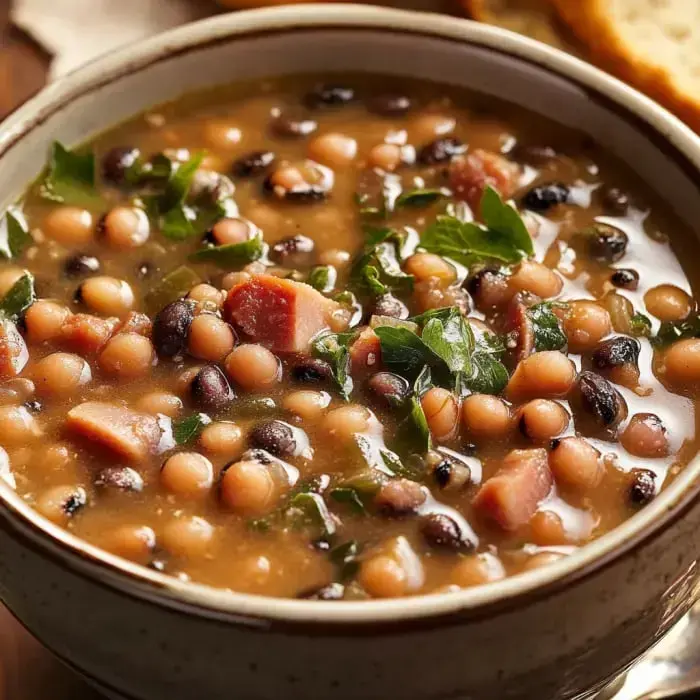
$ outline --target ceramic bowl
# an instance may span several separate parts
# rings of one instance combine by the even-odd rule
[[[584,697],[599,690],[669,629],[698,596],[700,508],[696,494],[700,463],[697,458],[655,501],[621,527],[554,565],[491,585],[455,593],[384,601],[326,603],[275,599],[232,593],[179,581],[108,555],[39,517],[8,486],[0,486],[0,598],[39,640],[109,695],[137,700],[302,699],[543,699]],[[700,226],[700,140],[666,111],[626,86],[578,60],[506,31],[451,18],[342,4],[286,7],[224,15],[179,29],[114,53],[49,86],[0,126],[0,204],[7,206],[40,171],[53,138],[72,145],[151,105],[206,86],[271,75],[315,71],[373,71],[449,82],[505,98],[587,133],[624,161],[697,232]]]

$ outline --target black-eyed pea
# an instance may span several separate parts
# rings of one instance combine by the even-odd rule
[[[369,153],[368,162],[370,166],[377,168],[386,172],[392,172],[398,168],[402,163],[402,147],[396,144],[386,143],[382,143],[374,146]]]
[[[591,490],[598,486],[602,480],[605,472],[605,467],[599,451],[583,438],[571,436],[554,441],[549,456],[549,465],[556,482],[560,485],[584,492]]]
[[[110,210],[100,221],[98,227],[99,234],[106,242],[110,246],[116,249],[125,250],[140,247],[150,238],[150,222],[145,211],[136,207],[119,206]]]
[[[156,354],[150,339],[136,333],[120,333],[111,338],[105,345],[99,357],[99,366],[106,374],[124,379],[134,379],[146,376],[150,373],[156,361]]]
[[[503,400],[497,397],[485,394],[473,394],[465,399],[462,406],[462,422],[470,439],[481,441],[501,440],[508,436],[512,426],[512,422],[509,407]]]
[[[72,313],[64,304],[47,300],[38,300],[25,312],[25,320],[26,336],[30,343],[39,343],[53,341],[59,337],[64,323]]]
[[[176,495],[191,498],[199,498],[209,492],[213,483],[213,467],[211,462],[205,457],[195,452],[179,452],[168,458],[162,466],[160,474],[160,483],[167,491]]]
[[[321,391],[301,390],[289,393],[283,399],[282,405],[284,409],[292,413],[305,421],[318,421],[323,415],[330,402],[330,396],[327,392]]]
[[[117,527],[105,534],[101,542],[102,547],[113,554],[140,564],[147,564],[150,560],[156,545],[157,538],[153,529],[149,526],[141,525],[126,524]]]
[[[439,387],[433,387],[426,392],[421,399],[421,404],[432,435],[438,442],[450,440],[456,434],[459,421],[459,405],[455,396],[449,390]]]
[[[568,426],[570,419],[568,411],[560,404],[555,401],[544,399],[533,399],[519,408],[516,415],[516,420],[521,433],[526,437],[535,442],[547,442],[564,432]]]
[[[686,318],[690,313],[693,307],[693,302],[691,297],[683,290],[673,285],[667,284],[663,284],[648,290],[644,296],[644,301],[648,312],[663,322],[671,322],[680,321]]]
[[[66,525],[71,518],[87,504],[87,493],[83,487],[72,485],[62,485],[53,487],[39,495],[35,504],[36,510],[46,518],[59,525]]]
[[[450,575],[450,579],[453,583],[462,588],[474,586],[503,579],[506,575],[505,570],[500,560],[493,554],[487,552],[478,554],[470,555],[459,560],[452,569]]]
[[[211,285],[202,283],[197,285],[190,290],[186,298],[191,300],[208,310],[219,310],[223,304],[226,295],[219,289]]]
[[[431,141],[437,137],[446,135],[454,131],[456,125],[456,121],[454,117],[448,115],[436,113],[427,113],[414,117],[409,125],[408,131],[412,142],[419,143],[425,143]]]
[[[416,253],[408,258],[404,264],[404,269],[408,274],[412,274],[418,281],[423,281],[433,278],[437,278],[446,286],[453,282],[456,278],[456,269],[442,257],[431,253]]]
[[[245,219],[238,217],[226,217],[218,221],[213,225],[208,234],[210,241],[216,245],[224,245],[241,243],[246,241],[257,231],[257,227],[251,222]]]
[[[235,336],[231,326],[214,314],[204,313],[195,317],[190,325],[188,339],[188,351],[195,358],[207,361],[216,362],[225,357],[233,348],[235,341]]]
[[[620,442],[629,453],[640,458],[659,458],[667,456],[670,448],[666,429],[658,416],[650,413],[637,413],[632,416],[628,424],[620,435]]]
[[[566,396],[571,389],[576,379],[576,369],[574,363],[565,355],[557,351],[541,351],[533,354],[519,362],[506,387],[506,395],[510,400],[519,401],[531,398],[560,398]]]
[[[570,540],[564,528],[561,518],[553,511],[542,510],[537,512],[532,518],[529,525],[532,541],[539,546],[551,546],[568,544]]]
[[[164,391],[154,391],[146,394],[139,399],[136,405],[137,409],[145,413],[153,415],[161,414],[173,418],[179,415],[183,408],[183,402],[178,396],[172,393]]]
[[[241,129],[236,125],[227,121],[216,119],[213,119],[203,122],[203,135],[207,145],[218,150],[229,150],[235,147],[242,139],[243,135]]]
[[[199,444],[202,449],[211,454],[231,458],[240,452],[245,442],[243,432],[239,426],[232,422],[226,421],[218,421],[210,424],[204,427],[199,437]]]
[[[557,273],[541,263],[530,260],[523,260],[515,269],[508,279],[509,286],[513,293],[526,291],[543,298],[549,298],[557,296],[563,288],[563,281]]]
[[[597,303],[590,301],[576,301],[571,304],[569,312],[564,321],[564,329],[567,335],[569,349],[573,352],[579,353],[593,350],[603,338],[612,332],[612,324],[608,311]]]
[[[662,367],[663,377],[676,387],[697,386],[700,382],[700,339],[691,338],[677,341],[664,353]]]
[[[278,500],[280,489],[269,465],[250,460],[242,460],[226,467],[222,474],[220,482],[220,495],[223,505],[235,512],[248,515],[261,515],[272,509]]]
[[[371,430],[374,418],[371,412],[366,408],[360,405],[351,404],[330,410],[324,417],[322,423],[325,432],[332,438],[345,443],[353,441],[356,434],[366,433]]]
[[[269,350],[261,345],[255,344],[243,344],[233,348],[224,361],[224,367],[228,378],[247,392],[259,392],[266,391],[278,384],[281,378],[281,365],[279,359]]]
[[[169,521],[163,529],[161,543],[166,550],[175,556],[183,558],[195,558],[204,556],[209,552],[214,541],[215,529],[206,519],[196,516],[183,516]]]
[[[355,158],[357,154],[357,143],[354,138],[338,133],[327,133],[315,137],[309,142],[308,149],[309,157],[318,162],[330,166],[344,166],[352,162]]]
[[[227,273],[222,279],[221,283],[222,289],[227,291],[238,285],[251,279],[251,275],[245,272],[239,271]]]
[[[89,309],[97,313],[107,316],[124,317],[133,308],[135,301],[133,290],[127,282],[113,277],[100,275],[84,280],[79,289],[79,298]]]
[[[95,229],[92,215],[88,210],[72,206],[62,205],[54,208],[45,216],[41,228],[42,232],[49,238],[68,247],[81,246],[90,242],[94,236]]]
[[[89,383],[93,377],[89,364],[80,356],[74,354],[58,352],[48,355],[39,361],[34,367],[32,372],[37,394],[44,399],[59,399],[73,395],[83,386]]]
[[[358,580],[363,589],[371,596],[377,598],[387,598],[403,596],[409,591],[409,577],[403,566],[393,557],[384,554],[374,556],[363,561],[359,573]]]
[[[36,441],[42,435],[42,431],[36,419],[25,406],[0,406],[0,444],[4,447],[14,447],[26,445]]]

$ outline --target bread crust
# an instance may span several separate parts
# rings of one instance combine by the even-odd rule
[[[643,53],[635,51],[635,46],[631,44],[615,25],[606,11],[606,0],[552,0],[562,18],[583,43],[587,45],[595,61],[605,69],[636,87],[669,109],[696,131],[700,131],[700,98],[686,92],[675,82],[672,70],[655,65],[646,61]]]

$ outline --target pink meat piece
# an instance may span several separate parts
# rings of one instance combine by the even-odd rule
[[[381,346],[379,338],[372,328],[365,328],[353,342],[350,348],[350,358],[351,374],[358,374],[369,372],[367,371],[375,372],[380,369],[381,361]]]
[[[29,354],[24,340],[13,322],[6,320],[0,323],[0,379],[10,379],[19,375],[27,364],[29,358]]]
[[[553,481],[546,450],[541,448],[511,451],[505,458],[499,471],[485,482],[474,499],[473,506],[485,517],[496,522],[503,530],[511,532],[528,523],[536,511],[539,503],[549,494]]]

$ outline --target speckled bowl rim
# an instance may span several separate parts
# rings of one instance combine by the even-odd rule
[[[300,601],[237,593],[172,578],[102,551],[46,520],[0,479],[0,500],[6,511],[0,514],[24,544],[96,583],[189,614],[195,614],[224,622],[266,627],[281,625],[309,631],[309,626],[346,633],[355,626],[396,630],[397,623],[428,625],[491,615],[504,608],[523,605],[562,589],[604,567],[672,524],[692,503],[700,476],[700,458],[695,458],[652,503],[625,523],[571,555],[544,568],[479,587],[448,593],[381,601],[333,602]],[[580,60],[537,42],[502,29],[452,17],[364,6],[330,4],[285,6],[225,14],[190,24],[108,54],[48,86],[0,125],[0,156],[30,131],[71,101],[122,76],[182,53],[253,34],[329,28],[382,30],[472,44],[534,64],[588,90],[674,150],[675,159],[700,177],[700,138],[670,113],[628,86]]]

